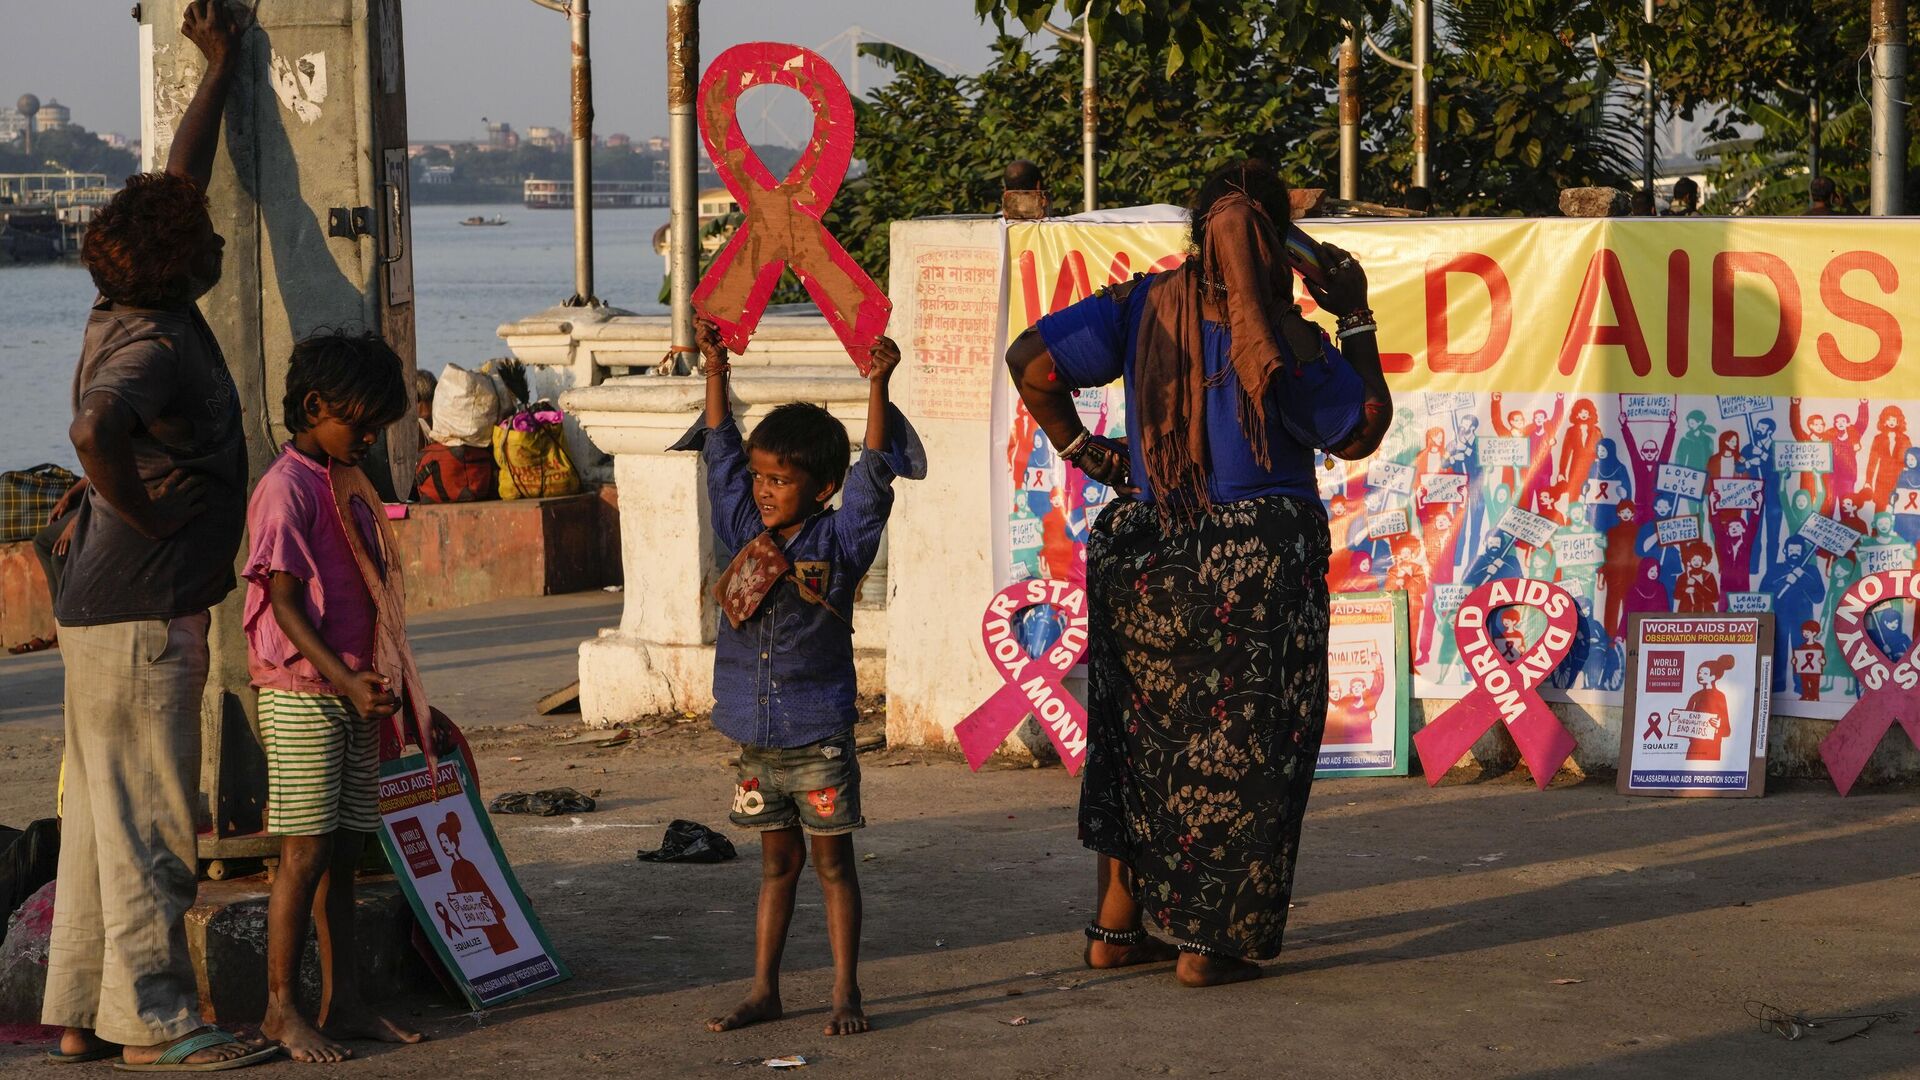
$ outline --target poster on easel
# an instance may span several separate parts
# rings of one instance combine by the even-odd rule
[[[440,758],[435,781],[429,779],[424,757],[417,753],[382,762],[378,802],[383,846],[421,927],[474,1009],[492,1006],[572,976],[557,956],[506,860],[474,785],[462,752]]]
[[[1331,595],[1328,652],[1328,716],[1315,774],[1316,778],[1367,776],[1406,776],[1409,771],[1409,740],[1410,676],[1407,597],[1404,592],[1373,592]]]
[[[1642,613],[1629,616],[1627,666],[1632,675],[1626,687],[1617,789],[1624,795],[1752,797],[1764,795],[1774,636],[1773,615],[1654,615]]]

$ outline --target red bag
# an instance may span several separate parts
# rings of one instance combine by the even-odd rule
[[[449,446],[438,442],[428,444],[422,451],[415,479],[415,487],[420,501],[427,503],[450,503],[497,499],[497,468],[490,447]]]

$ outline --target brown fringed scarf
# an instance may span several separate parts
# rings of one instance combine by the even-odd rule
[[[1267,439],[1267,396],[1271,380],[1282,367],[1284,354],[1279,339],[1279,321],[1285,309],[1271,276],[1275,268],[1285,273],[1279,234],[1266,212],[1246,194],[1236,191],[1216,200],[1204,221],[1194,222],[1195,230],[1204,230],[1207,267],[1192,259],[1161,276],[1146,299],[1135,364],[1135,391],[1146,472],[1162,511],[1186,513],[1207,509],[1209,468],[1205,414],[1206,377],[1201,332],[1203,294],[1208,282],[1225,289],[1224,303],[1231,340],[1229,359],[1241,389],[1239,421],[1258,465],[1270,468],[1271,457]]]

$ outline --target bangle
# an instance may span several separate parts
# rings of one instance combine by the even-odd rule
[[[1336,336],[1342,341],[1364,333],[1374,333],[1378,327],[1371,321],[1350,326],[1339,329]]]
[[[1336,326],[1339,330],[1346,330],[1363,324],[1370,325],[1375,324],[1375,317],[1371,308],[1361,307],[1338,317]]]
[[[1091,432],[1083,428],[1081,432],[1064,447],[1059,449],[1058,453],[1061,458],[1068,461],[1074,461],[1077,455],[1082,452],[1091,440]]]

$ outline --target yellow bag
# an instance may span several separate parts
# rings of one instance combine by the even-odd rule
[[[583,488],[566,449],[563,429],[560,424],[537,419],[533,412],[523,411],[507,418],[495,427],[492,434],[494,459],[498,468],[498,489],[501,500],[554,497],[577,494]]]

